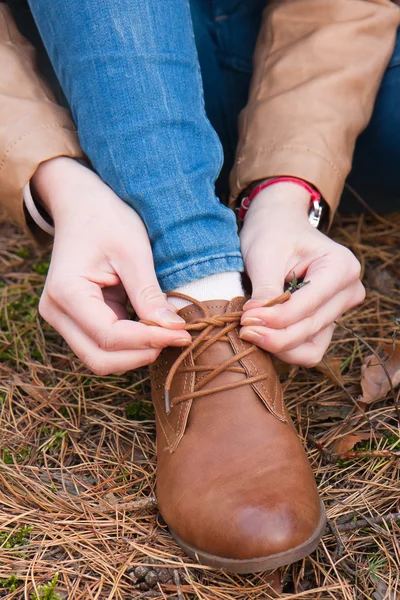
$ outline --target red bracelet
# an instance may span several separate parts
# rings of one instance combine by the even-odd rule
[[[242,222],[252,201],[258,193],[267,188],[278,183],[288,182],[296,184],[302,187],[310,193],[310,207],[314,212],[318,214],[318,221],[319,223],[320,213],[322,209],[320,202],[321,202],[321,194],[314,188],[302,179],[288,176],[283,176],[279,177],[275,177],[268,180],[255,187],[250,194],[242,199],[239,211],[239,218]]]

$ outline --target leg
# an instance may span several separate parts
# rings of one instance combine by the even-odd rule
[[[139,0],[133,4],[127,0],[116,3],[106,0],[88,0],[65,3],[57,0],[31,0],[30,5],[39,29],[78,126],[82,146],[102,179],[142,217],[150,235],[158,278],[163,289],[172,289],[195,279],[216,273],[243,269],[235,220],[233,212],[221,205],[215,195],[214,184],[222,162],[221,145],[205,114],[200,72],[187,0],[169,0],[165,2]]]
[[[246,105],[252,72],[252,57],[258,33],[261,23],[262,11],[265,7],[265,0],[221,0],[217,2],[210,0],[190,0],[193,24],[203,81],[206,112],[221,141],[224,151],[224,163],[217,184],[217,194],[223,201],[227,195],[229,174],[234,161],[238,137],[237,123],[240,112]]]
[[[400,114],[398,108],[398,100],[400,96],[400,30],[395,49],[379,91],[371,121],[367,128],[357,141],[352,170],[348,179],[349,184],[367,201],[374,210],[381,213],[397,211],[400,209]],[[364,210],[348,191],[344,192],[342,207],[345,211],[360,212]]]

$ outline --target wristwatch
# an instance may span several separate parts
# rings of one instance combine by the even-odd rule
[[[310,194],[309,221],[312,226],[316,228],[320,228],[322,224],[326,205],[325,201],[323,200],[319,191],[308,183],[300,178],[287,176],[280,176],[267,179],[259,182],[254,186],[249,194],[242,197],[239,208],[239,220],[243,221],[250,205],[252,201],[258,193],[267,188],[278,183],[289,182],[300,186],[307,190]]]

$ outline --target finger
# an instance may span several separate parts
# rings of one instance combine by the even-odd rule
[[[57,317],[57,321],[54,327],[66,341],[72,350],[88,367],[92,371],[97,375],[119,374],[151,363],[155,361],[160,352],[160,349],[150,349],[124,350],[113,352],[108,352],[104,350],[89,337],[86,333],[82,331],[72,319],[65,314],[60,313]]]
[[[363,286],[359,279],[359,263],[355,258],[356,264],[347,269],[330,264],[326,267],[316,268],[311,265],[304,278],[308,283],[295,292],[287,303],[269,308],[254,308],[246,309],[241,321],[244,326],[245,321],[250,325],[249,319],[261,319],[267,327],[279,329],[289,326],[315,314],[318,310],[343,290],[349,289],[349,295],[354,294],[354,301],[353,306],[363,301],[365,294]]]
[[[274,257],[263,256],[265,260],[247,264],[247,272],[252,284],[252,297],[244,305],[243,309],[247,312],[253,308],[262,306],[283,293],[284,283],[284,276],[286,269],[286,262],[284,259],[283,264],[278,263]],[[266,265],[268,265],[268,271],[266,276]]]
[[[260,326],[245,326],[240,331],[240,337],[248,341],[255,343],[262,348],[274,354],[290,350],[310,340],[340,317],[344,312],[358,303],[358,297],[351,287],[338,294],[313,315],[285,328],[280,329],[276,329]]]
[[[120,320],[113,310],[105,303],[101,289],[95,284],[85,280],[79,290],[73,291],[62,298],[57,298],[56,307],[53,303],[53,298],[44,296],[40,304],[40,315],[58,331],[58,322],[64,314],[68,316],[72,322],[104,350],[111,352],[127,350],[146,349],[152,348],[161,349],[171,345],[178,346],[190,345],[191,337],[188,332],[180,330],[173,330],[160,327],[152,327],[126,319]]]
[[[119,256],[117,261],[114,265],[119,275],[130,300],[139,318],[144,320],[156,322],[161,326],[166,328],[183,330],[185,326],[185,321],[180,316],[176,314],[176,309],[168,301],[166,295],[162,292],[155,273],[153,259],[148,239],[143,241],[140,261],[136,261],[134,271],[132,271],[132,261],[129,253]],[[182,337],[188,337],[186,333]]]
[[[302,366],[309,368],[313,367],[321,361],[330,343],[335,327],[334,323],[319,333],[314,339],[301,345],[294,349],[286,352],[279,353],[275,356],[281,360],[287,363]]]

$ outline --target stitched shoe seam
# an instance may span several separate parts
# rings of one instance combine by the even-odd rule
[[[184,317],[186,317],[197,312],[201,314],[201,311],[196,307],[197,308],[193,310],[188,312],[181,312],[181,316]],[[211,309],[216,308],[225,308],[226,305],[224,304],[222,305],[215,305],[209,306],[207,307]]]
[[[170,450],[172,446],[172,445],[165,429],[163,425],[163,424],[162,420],[160,416],[158,416],[158,420],[160,424],[162,430],[167,441],[167,443]],[[154,401],[157,406],[159,412],[163,415],[161,408],[159,404],[158,399],[154,399]]]
[[[275,398],[273,399],[272,397],[264,385],[263,381],[258,381],[255,385],[259,384],[266,396],[268,401],[270,402],[275,413],[276,411]],[[249,355],[247,358],[249,362],[252,366],[255,372],[255,374],[259,374],[259,372]],[[242,349],[245,349],[245,346],[241,339],[238,336],[238,341]],[[276,398],[276,389],[275,391],[275,396]],[[277,380],[276,382],[275,381],[277,387]]]

